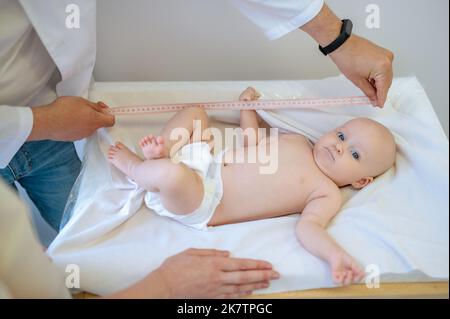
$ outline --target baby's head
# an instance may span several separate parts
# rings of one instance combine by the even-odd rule
[[[394,165],[396,154],[396,146],[394,138],[391,132],[383,125],[375,121],[365,118],[357,118],[347,122],[343,125],[328,133],[321,137],[314,146],[313,151],[313,155],[316,163],[323,173],[335,182],[338,187],[351,185],[355,188],[361,188],[372,182],[374,178],[383,173]]]

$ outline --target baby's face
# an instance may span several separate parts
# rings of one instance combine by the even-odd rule
[[[391,133],[382,125],[372,120],[364,118],[358,118],[347,122],[342,126],[337,128],[321,137],[318,142],[314,145],[313,154],[316,163],[323,173],[335,182],[339,187],[351,184],[354,188],[362,188],[371,182],[373,178],[383,173],[393,166],[395,159],[396,147],[394,139]]]

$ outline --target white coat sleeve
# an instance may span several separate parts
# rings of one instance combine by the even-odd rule
[[[27,139],[31,132],[33,124],[33,115],[30,107],[23,107],[0,105],[0,169],[5,168],[17,152]]]
[[[229,0],[239,11],[255,24],[262,29],[266,36],[271,40],[277,39],[292,31],[297,29],[311,20],[320,12],[324,4],[324,0]]]

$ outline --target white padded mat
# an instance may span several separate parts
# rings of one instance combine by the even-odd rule
[[[78,180],[79,190],[74,196],[72,218],[48,249],[49,256],[64,270],[67,264],[79,264],[82,289],[100,295],[112,292],[130,285],[160,265],[164,259],[189,247],[226,249],[231,251],[233,256],[269,260],[282,277],[261,293],[277,292],[334,286],[328,265],[305,250],[297,241],[294,230],[299,215],[215,227],[211,232],[196,231],[169,219],[158,216],[142,205],[143,191],[139,189],[106,161],[105,153],[109,144],[117,139],[137,150],[137,142],[142,135],[158,132],[172,113],[119,117],[114,128],[101,130],[88,141],[82,174]],[[381,274],[381,281],[416,281],[449,280],[449,200],[448,141],[438,121],[425,92],[416,78],[399,78],[394,81],[387,104],[383,110],[367,106],[294,110],[258,111],[263,118],[274,127],[303,134],[314,140],[327,131],[354,117],[362,116],[372,118],[386,125],[395,134],[398,147],[396,166],[378,178],[366,188],[357,192],[347,188],[342,189],[344,204],[342,210],[327,228],[332,237],[364,266],[375,264]],[[101,100],[112,106],[158,103],[193,102],[236,100],[242,90],[251,85],[261,92],[264,99],[361,95],[344,77],[338,77],[315,81],[203,82],[97,83],[91,93],[91,100]],[[239,111],[209,111],[217,127],[234,126],[239,122]]]

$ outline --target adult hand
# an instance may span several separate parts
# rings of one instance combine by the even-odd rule
[[[343,45],[329,55],[342,73],[358,87],[362,90],[367,97],[371,100],[372,104],[380,107],[384,106],[393,77],[393,73],[392,64],[394,57],[392,52],[356,35],[351,35]],[[331,11],[329,7],[325,4],[317,16],[300,28],[307,33],[323,47],[327,46],[337,38],[340,33],[342,23],[340,19]]]
[[[256,289],[268,288],[270,280],[279,278],[279,274],[273,270],[271,264],[264,261],[248,259],[230,258],[229,252],[211,249],[188,249],[165,260],[161,266],[135,285],[110,297],[115,298],[235,298],[247,295]]]
[[[58,98],[50,104],[44,106],[32,108],[33,116],[33,127],[27,141],[47,139],[61,141],[75,141],[90,136],[99,128],[113,126],[115,122],[115,117],[107,112],[108,107],[102,102],[94,103],[80,97],[65,96]]]
[[[389,89],[392,83],[393,75],[393,70],[392,65],[394,57],[392,52],[376,45],[369,41],[353,34],[339,49],[330,54],[331,58],[343,74],[358,87],[363,91],[366,96],[370,98],[372,104],[382,108],[385,103]]]

